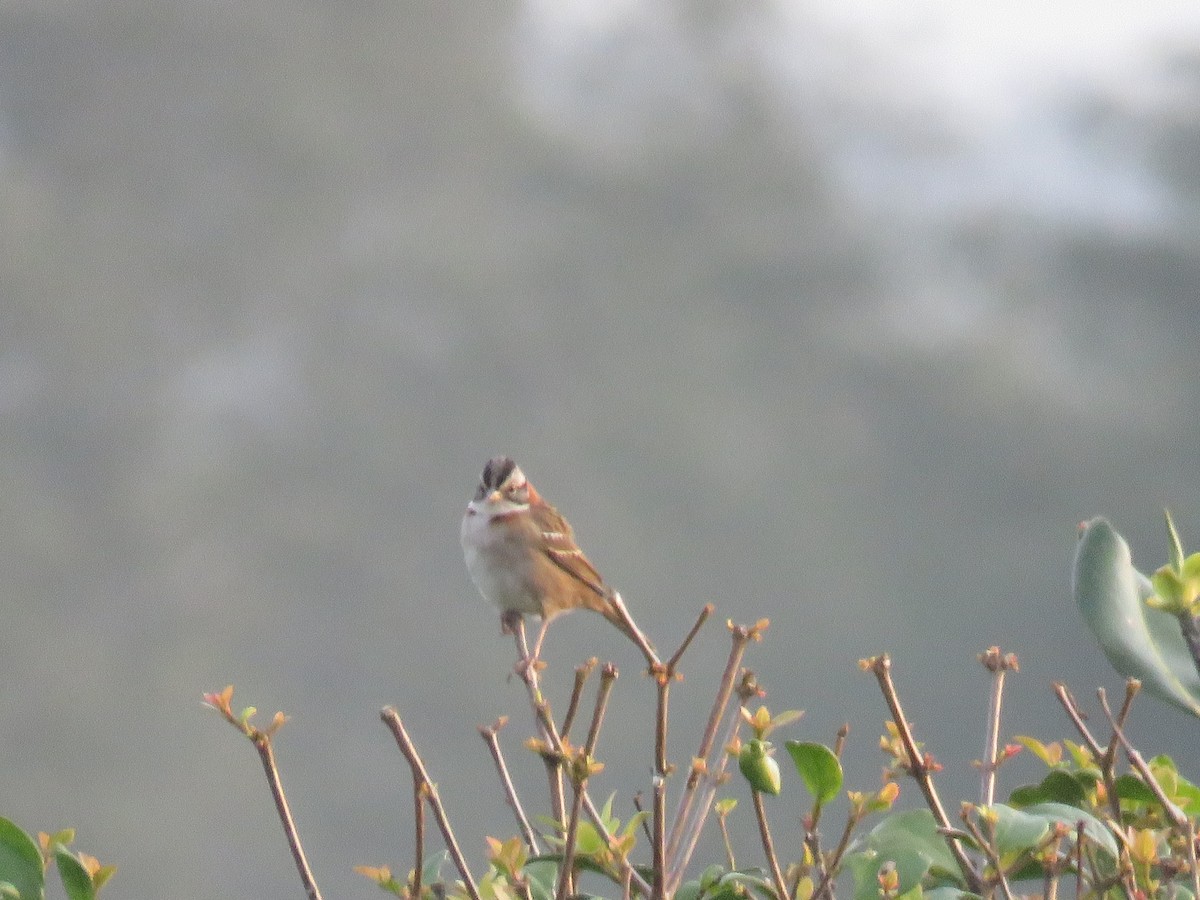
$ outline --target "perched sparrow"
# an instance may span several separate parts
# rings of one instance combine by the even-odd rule
[[[472,501],[468,505],[461,524],[461,540],[468,572],[481,594],[501,610],[506,631],[524,613],[539,616],[543,621],[532,655],[537,658],[550,621],[560,614],[580,607],[598,612],[632,638],[626,624],[615,613],[610,602],[613,593],[577,545],[570,526],[554,507],[544,501],[510,457],[495,457],[487,463]]]

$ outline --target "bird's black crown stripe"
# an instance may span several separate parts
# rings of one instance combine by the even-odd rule
[[[492,459],[486,464],[483,475],[483,483],[491,489],[498,489],[511,474],[517,465],[511,457],[501,456]]]

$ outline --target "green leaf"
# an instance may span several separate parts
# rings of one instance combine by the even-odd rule
[[[44,893],[44,876],[41,853],[35,841],[21,829],[8,819],[0,818],[0,880],[11,884],[25,900],[42,900]]]
[[[965,891],[960,888],[952,886],[940,886],[932,889],[925,890],[924,895],[924,900],[980,900],[979,895]]]
[[[61,881],[65,892],[69,900],[94,900],[95,892],[91,877],[80,861],[65,847],[60,844],[55,846],[54,853]]]
[[[1057,803],[1044,803],[1028,807],[1021,811],[1025,814],[1042,818],[1050,824],[1064,823],[1073,833],[1078,823],[1084,822],[1084,835],[1108,856],[1111,861],[1117,859],[1118,851],[1116,841],[1107,827],[1098,819],[1079,808]]]
[[[558,861],[550,859],[541,858],[530,860],[526,865],[523,872],[529,883],[533,900],[553,900],[556,894],[559,870]]]
[[[449,858],[449,853],[445,849],[428,854],[422,862],[421,881],[426,885],[443,882],[442,871]]]
[[[939,835],[931,813],[924,809],[914,809],[888,816],[866,835],[863,841],[864,849],[847,855],[847,865],[854,875],[856,884],[855,895],[858,900],[869,898],[877,900],[879,887],[876,877],[880,866],[889,860],[895,862],[900,879],[900,892],[911,890],[927,874],[942,874],[959,884],[961,874],[943,836]]]
[[[1114,792],[1119,799],[1134,804],[1144,805],[1157,803],[1157,799],[1149,786],[1138,777],[1129,773],[1118,776],[1114,783]]]
[[[776,898],[773,885],[764,871],[757,867],[749,867],[745,869],[727,872],[719,878],[708,896],[711,900],[738,900],[745,897],[744,887],[749,887],[765,898]]]
[[[1174,617],[1167,613],[1149,608],[1144,601],[1153,591],[1147,579],[1133,568],[1128,545],[1104,518],[1095,518],[1085,525],[1078,541],[1073,574],[1073,594],[1084,619],[1112,665],[1123,676],[1139,679],[1149,693],[1200,717],[1200,679]]]
[[[833,751],[821,744],[795,741],[786,741],[785,745],[807,789],[818,804],[825,804],[838,795],[843,783],[843,772],[840,762]]]
[[[1002,856],[1027,851],[1032,852],[1049,831],[1051,826],[1044,816],[1033,815],[1003,804],[995,804],[990,809],[996,814],[995,837],[996,846]]]
[[[1165,518],[1170,547],[1170,558],[1172,567],[1178,572],[1182,572],[1183,570],[1185,555],[1181,541],[1169,510],[1164,509]]]
[[[1060,770],[1056,770],[1047,774],[1039,786],[1044,802],[1055,802],[1073,806],[1082,806],[1086,801],[1087,794],[1085,788],[1075,774]]]

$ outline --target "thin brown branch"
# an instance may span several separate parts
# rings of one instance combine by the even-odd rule
[[[567,828],[565,804],[561,774],[562,766],[568,755],[562,737],[555,724],[547,703],[541,694],[536,664],[528,658],[528,649],[524,645],[523,624],[517,631],[518,654],[524,654],[518,663],[517,672],[526,686],[539,730],[546,748],[542,755],[551,781],[551,796],[556,818],[563,828]],[[608,829],[594,803],[585,789],[581,797],[583,810],[609,848],[617,851],[617,841]],[[620,865],[631,873],[632,882],[644,896],[651,894],[650,885],[626,858],[620,856]]]
[[[580,813],[586,784],[593,770],[593,758],[596,745],[613,685],[618,676],[617,670],[610,662],[602,668],[600,683],[593,709],[593,715],[584,746],[577,757],[571,761],[572,771],[573,801],[564,842],[559,883],[556,894],[557,900],[563,900],[574,892],[574,861]]]
[[[668,661],[667,670],[672,673],[676,672],[679,661],[707,620],[715,610],[715,606],[710,603],[704,606],[695,622],[675,652]]]
[[[414,744],[408,734],[396,710],[389,706],[381,709],[381,718],[391,732],[414,774],[422,783],[427,801],[434,815],[448,850],[472,900],[481,900],[478,889],[449,822],[435,785],[430,778],[423,762]]]
[[[718,824],[722,837],[726,853],[727,863],[728,870],[732,871],[736,869],[736,860],[728,828],[727,815],[723,815],[718,809]]]
[[[550,712],[549,703],[541,693],[539,675],[540,661],[531,657],[527,642],[523,618],[518,617],[512,628],[518,655],[518,660],[515,670],[526,688],[544,748],[541,756],[546,771],[552,816],[560,828],[565,828],[566,804],[562,768],[564,758],[562,743]]]
[[[1188,853],[1193,897],[1200,897],[1200,862],[1197,858],[1197,835],[1194,821],[1189,818],[1187,825]]]
[[[577,782],[574,788],[572,805],[565,835],[565,840],[560,867],[559,880],[555,895],[556,900],[565,900],[574,893],[574,870],[576,843],[580,813],[582,805],[583,791],[582,784]]]
[[[1130,712],[1133,701],[1141,689],[1141,682],[1136,679],[1131,678],[1126,681],[1125,694],[1120,711],[1116,718],[1113,731],[1105,757],[1102,761],[1101,768],[1107,771],[1113,770],[1119,743],[1117,739],[1117,731],[1123,728]],[[1106,705],[1106,693],[1102,687],[1098,691],[1101,702],[1105,707],[1106,716],[1112,721],[1112,717]],[[1119,820],[1119,806],[1116,811]]]
[[[1083,860],[1083,844],[1086,836],[1085,827],[1085,822],[1081,819],[1076,826],[1075,857],[1075,867],[1076,871],[1075,884],[1075,896],[1076,900],[1082,900],[1083,894],[1083,879],[1084,875]]]
[[[653,873],[652,892],[653,900],[664,900],[667,894],[665,847],[666,783],[664,775],[656,774],[652,779],[653,803],[652,829],[653,833],[652,856]]]
[[[642,831],[648,843],[652,846],[654,839],[646,818],[642,818],[641,825]],[[642,796],[639,790],[632,798],[632,802],[635,808],[638,813],[645,813],[642,803]]]
[[[932,780],[930,770],[925,758],[919,751],[909,723],[902,709],[890,672],[891,663],[887,654],[882,654],[871,661],[870,668],[875,675],[893,718],[908,758],[910,771],[916,781],[939,828],[949,832],[951,827],[944,808]],[[946,843],[959,866],[969,890],[978,894],[981,888],[980,877],[959,842],[947,833]]]
[[[415,860],[410,887],[413,897],[418,899],[421,895],[422,877],[424,861],[425,816],[424,809],[425,798],[423,784],[416,771],[412,770],[414,812],[414,854]]]
[[[1092,734],[1085,723],[1086,719],[1068,688],[1060,682],[1054,682],[1052,688],[1057,699],[1098,764],[1106,752],[1099,744]]]
[[[849,734],[851,730],[849,723],[844,723],[839,728],[836,734],[833,751],[835,756],[840,760]]]
[[[738,704],[732,704],[728,714],[723,739],[713,753],[710,763],[703,765],[702,780],[698,780],[700,787],[688,812],[688,818],[682,830],[679,844],[674,853],[668,851],[668,874],[666,891],[669,896],[673,895],[681,883],[710,811],[718,788],[726,779],[726,773],[732,757],[724,749],[735,744],[744,721],[739,713]],[[753,674],[748,670],[742,668],[735,694],[741,703],[747,702],[758,690]],[[747,635],[754,630],[748,628]]]
[[[478,730],[491,754],[503,787],[506,801],[513,811],[527,847],[532,854],[537,855],[542,851],[515,789],[498,740],[498,734],[507,722],[507,717],[502,717],[490,727],[480,726]]]
[[[825,871],[813,892],[813,900],[834,900],[832,891],[834,874],[838,872],[843,858],[849,847],[852,839],[854,828],[858,825],[859,818],[852,813],[848,817],[839,842],[834,852],[831,856]]]
[[[752,798],[764,852],[775,884],[775,888],[778,900],[789,900],[789,894],[773,844],[761,792],[757,790],[752,790]]]
[[[583,664],[576,667],[572,692],[560,731],[564,738],[569,736],[579,705],[586,682],[598,662],[597,657],[592,657]]]
[[[615,616],[624,626],[627,630],[627,634],[639,648],[646,660],[648,666],[660,665],[661,662],[650,642],[632,618],[619,593],[614,591],[608,599],[608,603]]]
[[[961,818],[967,830],[984,852],[995,873],[994,877],[987,880],[999,886],[1005,900],[1014,900],[1001,860],[995,846],[994,834],[985,835],[975,822],[970,818],[969,804],[963,804]],[[994,828],[989,828],[989,832],[994,832]]]
[[[997,772],[1002,701],[1005,678],[1009,670],[1017,671],[1017,660],[1014,654],[1003,655],[998,647],[993,646],[979,656],[980,663],[993,675],[990,691],[984,751],[981,760],[981,777],[980,804],[990,806],[994,803],[996,775]]]
[[[1129,742],[1119,721],[1111,712],[1102,688],[1099,695],[1102,708],[1113,729],[1115,741],[1119,743],[1132,767],[1136,770],[1161,805],[1174,827],[1181,830],[1186,830],[1188,826],[1188,819],[1185,813],[1166,795],[1141,755]]]
[[[718,689],[695,759],[701,761],[701,766],[693,766],[678,803],[667,848],[667,855],[671,868],[677,868],[681,840],[688,822],[701,778],[714,764],[709,760],[720,723],[726,712],[737,682],[738,674],[745,651],[750,639],[749,629],[729,623],[732,641],[729,655],[725,669],[718,684]]]
[[[298,832],[283,789],[275,758],[270,734],[253,728],[252,741],[258,753],[294,860],[307,896],[311,900],[322,900],[322,896],[301,844]]]

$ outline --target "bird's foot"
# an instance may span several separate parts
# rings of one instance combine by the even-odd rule
[[[547,667],[547,663],[539,656],[530,656],[520,658],[514,665],[514,673],[524,681],[531,673],[536,675]]]

